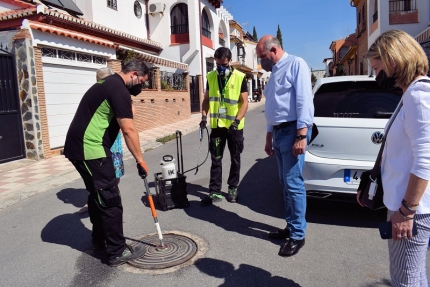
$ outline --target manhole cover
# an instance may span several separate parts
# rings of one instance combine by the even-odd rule
[[[160,245],[160,241],[157,235],[138,238],[140,242],[146,245],[147,250],[144,256],[134,260],[128,261],[129,264],[137,268],[153,270],[156,269],[163,269],[179,265],[191,259],[196,254],[198,249],[197,244],[195,241],[188,237],[176,234],[163,234],[163,242],[166,248],[162,249],[156,248]]]

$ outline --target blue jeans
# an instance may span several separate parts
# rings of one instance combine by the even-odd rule
[[[283,189],[285,206],[285,218],[287,223],[287,227],[291,232],[290,239],[300,240],[305,237],[306,226],[307,226],[305,217],[306,211],[306,193],[304,185],[304,179],[302,174],[304,163],[304,154],[297,157],[294,156],[292,152],[292,148],[295,142],[297,133],[296,123],[278,130],[273,130],[273,148],[277,159],[279,176],[280,182]],[[312,129],[309,129],[307,135],[307,142],[309,142]]]

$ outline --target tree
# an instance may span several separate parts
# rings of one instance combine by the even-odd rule
[[[255,41],[258,41],[258,38],[255,26],[253,26],[253,37]]]
[[[280,29],[280,25],[278,24],[277,36],[276,36],[280,43],[282,49],[283,49],[282,34]]]
[[[311,73],[311,78],[312,86],[317,80],[316,75],[315,77],[314,73]]]

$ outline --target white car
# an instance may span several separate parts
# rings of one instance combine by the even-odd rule
[[[372,168],[376,159],[384,133],[384,128],[389,118],[392,114],[401,98],[401,89],[388,91],[379,87],[373,76],[338,76],[318,79],[313,89],[315,113],[314,122],[318,128],[319,134],[309,146],[305,156],[305,162],[303,174],[308,197],[334,199],[339,196],[355,196],[362,172]]]

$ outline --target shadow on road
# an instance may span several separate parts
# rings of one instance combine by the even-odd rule
[[[241,199],[238,203],[246,206],[256,212],[277,218],[284,218],[284,199],[279,181],[277,163],[275,157],[265,157],[267,158],[257,159],[255,163],[243,177],[238,190]],[[308,199],[307,213],[306,218],[308,222],[332,225],[338,225],[356,227],[377,227],[378,222],[385,221],[386,215],[386,210],[373,211],[369,209],[360,207],[355,201],[345,202],[338,202],[326,200],[322,200]]]
[[[195,265],[200,271],[210,276],[217,278],[224,279],[224,283],[218,286],[223,286],[227,287],[234,286],[274,286],[297,287],[301,286],[293,281],[293,280],[271,275],[271,273],[263,269],[246,264],[241,264],[238,269],[234,268],[233,264],[225,261],[209,258],[204,258],[197,261]]]
[[[46,224],[46,225],[41,232],[41,239],[45,242],[62,245],[65,245],[82,252],[91,248],[91,230],[85,227],[81,220],[88,217],[88,213],[83,214],[72,213],[68,214],[63,214],[56,217]],[[65,188],[57,193],[57,197],[66,204],[71,204],[77,208],[76,211],[87,202],[88,192],[84,189]]]
[[[243,235],[254,237],[266,240],[268,240],[267,233],[276,227],[259,222],[254,221],[241,217],[235,212],[228,211],[221,208],[215,204],[210,206],[202,207],[199,201],[190,201],[190,207],[182,209],[189,216],[201,220],[209,222],[228,231],[236,232]],[[188,183],[187,187],[188,193],[198,196],[202,198],[208,194],[209,190],[199,185]]]

